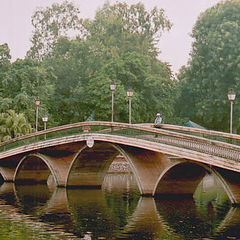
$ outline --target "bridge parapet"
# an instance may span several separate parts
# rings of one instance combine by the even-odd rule
[[[161,129],[164,129],[170,131],[183,133],[188,134],[195,136],[203,137],[208,139],[215,140],[222,142],[230,143],[238,145],[240,145],[240,135],[236,134],[232,134],[224,132],[217,131],[204,129],[188,127],[175,125],[165,124],[161,124]],[[150,123],[142,123],[137,125],[147,127],[154,127],[154,124]]]
[[[133,124],[91,121],[90,121],[88,122],[82,122],[65,125],[26,135],[1,143],[0,144],[0,152],[4,152],[8,150],[17,148],[20,146],[26,146],[35,143],[53,139],[62,138],[68,136],[90,133],[107,134],[115,135],[146,140],[152,142],[159,143],[163,143],[168,145],[196,151],[199,152],[214,155],[225,159],[229,159],[240,162],[240,146],[237,144],[240,139],[240,135],[223,133],[219,132],[200,129],[194,129],[187,127],[178,126],[163,124],[160,129],[158,128],[154,128],[152,124]],[[211,137],[217,137],[219,140],[212,140]],[[192,134],[202,135],[198,136]]]

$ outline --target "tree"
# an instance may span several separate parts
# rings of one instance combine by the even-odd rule
[[[110,101],[111,95],[109,87],[111,81],[113,81],[117,84],[117,88],[115,92],[115,121],[127,121],[128,112],[126,91],[129,87],[133,87],[134,94],[132,104],[132,114],[133,122],[152,122],[155,116],[156,112],[160,111],[164,113],[165,120],[168,121],[173,117],[173,110],[174,103],[173,98],[175,87],[175,82],[170,77],[168,67],[159,61],[153,61],[150,57],[141,55],[135,52],[125,54],[125,55],[120,58],[114,58],[110,61],[94,74],[93,78],[89,82],[88,87],[90,107],[95,110],[95,115],[98,120],[109,120],[111,115]]]
[[[228,131],[229,121],[225,119],[229,119],[229,103],[227,96],[229,88],[234,88],[237,92],[240,88],[240,18],[239,14],[240,8],[240,2],[235,0],[220,3],[201,14],[193,29],[192,36],[194,39],[191,55],[191,59],[188,66],[182,69],[179,75],[179,79],[181,83],[181,95],[177,107],[181,116],[188,117],[211,129]],[[234,115],[238,116],[240,112],[240,107],[236,104],[234,109],[235,113]],[[239,119],[235,118],[235,127],[240,128]]]
[[[91,110],[88,109],[88,95],[86,87],[88,82],[91,78],[93,73],[100,63],[100,59],[92,54],[89,43],[79,38],[75,40],[70,40],[65,37],[60,37],[55,46],[51,57],[45,60],[44,64],[52,67],[56,78],[51,79],[52,84],[56,87],[51,99],[52,104],[51,111],[55,120],[59,124],[65,124],[73,122],[82,121],[86,120],[89,117]]]
[[[10,52],[10,50],[7,44],[3,44],[1,45],[0,46],[0,65],[1,67],[5,65],[8,65],[10,62],[11,57]]]
[[[173,111],[173,102],[169,98],[167,92],[173,90],[174,82],[171,78],[171,73],[168,66],[156,59],[157,52],[156,44],[161,34],[165,29],[169,29],[171,25],[164,15],[164,11],[155,8],[150,11],[146,11],[143,4],[130,5],[119,3],[112,5],[106,3],[103,7],[97,11],[94,20],[84,20],[83,24],[88,34],[83,38],[79,36],[75,39],[71,40],[66,37],[60,37],[54,46],[51,56],[45,59],[45,64],[53,67],[56,77],[54,81],[55,88],[55,92],[52,97],[54,117],[61,124],[89,119],[89,116],[94,116],[94,120],[109,120],[111,115],[111,93],[109,87],[110,81],[114,81],[118,84],[115,97],[115,121],[127,121],[127,117],[128,113],[126,91],[130,85],[134,88],[133,121],[137,122],[144,121],[152,121],[156,112],[161,110],[167,112],[165,116],[170,119]]]
[[[3,44],[1,45],[0,46],[0,98],[4,89],[3,91],[2,81],[4,80],[6,73],[11,65],[10,60],[11,59],[10,50],[7,44]]]
[[[93,21],[88,21],[83,24],[89,33],[89,38],[93,41],[105,48],[106,56],[116,56],[130,52],[136,51],[144,55],[151,55],[156,58],[158,51],[156,47],[164,30],[169,30],[171,27],[171,23],[166,17],[163,9],[157,9],[156,7],[149,11],[147,11],[142,3],[132,4],[134,5],[128,5],[125,3],[118,3],[111,5],[107,1],[97,12]]]
[[[0,141],[6,141],[19,136],[27,134],[32,132],[31,124],[28,123],[23,113],[18,114],[13,110],[8,110],[4,113],[0,113]]]
[[[68,1],[65,1],[60,4],[55,3],[50,7],[45,8],[47,9],[41,8],[36,11],[32,17],[32,24],[34,28],[33,36],[31,40],[32,46],[30,50],[27,55],[34,59],[41,60],[45,57],[51,52],[53,47],[60,36],[68,36],[72,34],[76,31],[79,33],[79,30],[82,28],[81,19],[79,16],[80,12],[78,8]]]
[[[35,119],[35,108],[34,101],[36,97],[40,97],[41,101],[40,114],[47,113],[48,111],[49,99],[53,92],[54,87],[49,80],[55,78],[50,67],[43,66],[37,62],[29,59],[23,60],[18,60],[11,64],[2,81],[2,87],[3,91],[0,97],[1,101],[0,110],[1,112],[5,112],[10,109],[17,111],[15,112],[23,113],[27,120],[34,125]]]
[[[50,102],[53,102],[51,111],[55,120],[60,124],[87,120],[91,115],[96,120],[109,120],[111,115],[111,93],[109,87],[111,80],[117,84],[117,88],[115,96],[115,121],[128,121],[128,109],[126,92],[130,85],[134,90],[133,105],[133,122],[152,121],[156,112],[160,111],[164,113],[164,119],[169,122],[173,115],[173,109],[174,103],[173,99],[176,83],[171,77],[171,72],[168,65],[161,62],[151,56],[144,56],[140,53],[134,52],[122,54],[119,56],[106,57],[103,53],[97,54],[92,49],[92,42],[89,40],[75,39],[77,40],[69,40],[66,38],[60,38],[55,46],[52,57],[47,60],[45,64],[53,67],[56,78],[54,79],[55,91]]]

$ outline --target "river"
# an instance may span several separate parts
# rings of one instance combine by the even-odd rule
[[[207,175],[200,184],[193,198],[182,198],[178,197],[170,198],[161,198],[141,197],[133,174],[121,174],[108,174],[105,178],[102,189],[71,189],[57,188],[45,185],[17,185],[10,183],[5,183],[0,186],[0,239],[28,240],[29,239],[43,240],[62,239],[83,239],[87,240],[110,239],[152,240],[165,239],[171,239],[173,240],[184,239],[204,240],[209,239],[240,239],[240,208],[233,208],[220,185],[213,176]]]

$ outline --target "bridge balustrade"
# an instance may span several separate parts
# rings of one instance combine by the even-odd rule
[[[240,161],[240,146],[237,145],[240,141],[240,136],[238,135],[200,129],[195,129],[187,127],[178,126],[163,124],[160,129],[154,128],[152,124],[128,124],[122,123],[102,122],[92,121],[90,122],[82,122],[65,125],[26,135],[1,143],[0,144],[0,152],[2,152],[19,147],[51,140],[68,136],[73,136],[81,134],[89,134],[94,133],[115,135],[146,140],[152,142],[165,144],[195,151],[209,154],[231,160]],[[212,138],[217,139],[219,140],[213,140]],[[155,137],[156,133],[158,137]]]

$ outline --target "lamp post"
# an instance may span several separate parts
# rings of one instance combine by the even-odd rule
[[[42,121],[44,122],[44,130],[48,129],[47,128],[47,124],[48,118],[46,114],[42,117]],[[46,133],[44,136],[44,139],[46,139]]]
[[[130,88],[127,90],[127,94],[129,101],[129,124],[131,124],[131,102],[133,94],[133,92],[132,88]]]
[[[233,111],[233,101],[235,100],[236,94],[233,89],[230,89],[228,93],[228,98],[230,102],[230,132],[232,135],[232,125]]]
[[[116,85],[113,81],[112,83],[111,81],[110,88],[112,95],[112,109],[111,122],[115,121],[114,120],[114,92],[116,89]]]
[[[45,115],[42,117],[42,121],[44,122],[44,130],[48,129],[47,128],[47,123],[48,119],[47,115]]]
[[[38,130],[38,109],[40,105],[40,100],[38,96],[35,100],[36,112],[36,123],[35,121],[36,125],[36,133]]]

